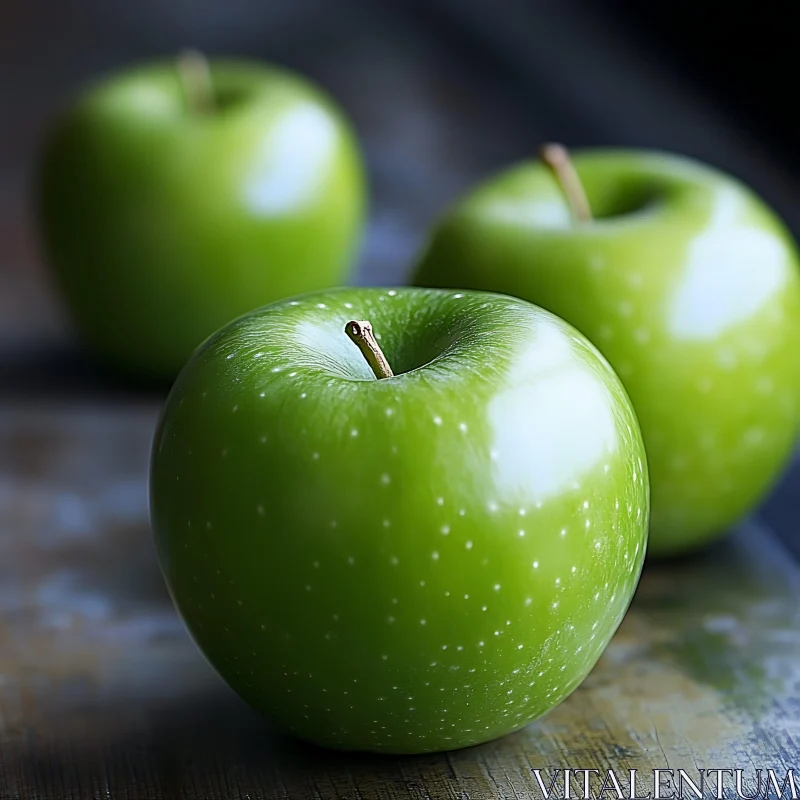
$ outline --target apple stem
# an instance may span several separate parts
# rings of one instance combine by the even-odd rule
[[[180,53],[177,59],[177,71],[188,109],[195,114],[205,114],[212,113],[215,107],[213,85],[209,63],[205,56],[197,50],[187,49]]]
[[[384,354],[380,348],[374,336],[372,326],[369,321],[349,321],[345,327],[345,331],[349,337],[359,349],[378,380],[393,377],[394,374]]]
[[[568,152],[567,148],[559,144],[551,143],[543,146],[540,150],[540,159],[552,172],[568,204],[574,220],[579,223],[590,222],[592,218],[592,212],[583,186]]]

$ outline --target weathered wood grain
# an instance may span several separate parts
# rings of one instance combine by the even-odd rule
[[[151,405],[28,410],[6,404],[0,415],[0,797],[5,798],[394,798],[515,798],[541,795],[531,768],[640,769],[650,782],[652,769],[742,768],[747,788],[756,767],[780,771],[799,766],[800,734],[800,570],[770,531],[747,523],[720,546],[699,557],[667,565],[649,564],[628,617],[592,675],[561,707],[519,733],[478,748],[416,759],[330,753],[283,737],[241,703],[212,672],[187,637],[166,596],[151,545],[146,506],[146,466],[155,410]]]

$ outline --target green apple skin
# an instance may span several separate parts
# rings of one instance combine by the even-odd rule
[[[629,400],[613,370],[586,339],[557,317],[520,300],[499,295],[407,289],[343,289],[276,303],[229,324],[195,353],[174,384],[154,439],[151,476],[151,517],[163,570],[173,598],[196,643],[232,688],[257,709],[299,737],[334,748],[410,753],[465,747],[515,731],[557,704],[586,678],[627,610],[639,576],[646,545],[649,491],[642,439]],[[396,376],[377,381],[343,328],[350,319],[370,320]]]
[[[636,410],[647,450],[652,496],[649,554],[665,556],[691,550],[718,536],[762,499],[790,455],[797,432],[800,385],[800,280],[794,244],[776,216],[742,184],[719,172],[687,159],[659,153],[596,150],[576,153],[573,159],[596,217],[592,223],[574,224],[554,178],[540,163],[522,163],[486,183],[456,205],[439,223],[418,265],[413,282],[420,286],[459,287],[505,292],[536,303],[569,321],[601,350],[621,378]]]
[[[173,379],[194,348],[223,324],[254,308],[284,297],[345,283],[353,265],[364,216],[364,174],[355,139],[341,113],[323,93],[295,74],[258,63],[219,61],[210,63],[216,110],[206,114],[189,110],[174,63],[157,63],[135,68],[90,88],[60,120],[46,144],[41,168],[39,198],[41,230],[47,255],[83,340],[107,363],[136,376]]]

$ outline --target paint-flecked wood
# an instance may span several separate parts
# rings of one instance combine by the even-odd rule
[[[629,770],[720,768],[744,768],[746,788],[755,768],[797,769],[800,708],[800,569],[770,531],[749,523],[707,554],[670,565],[649,564],[632,607],[610,647],[586,682],[559,708],[517,734],[475,749],[418,758],[376,757],[326,752],[281,736],[247,708],[220,681],[192,645],[166,596],[153,552],[147,520],[146,467],[155,411],[151,406],[95,407],[31,411],[6,405],[0,421],[0,797],[227,798],[478,798],[542,796],[531,770],[560,767]]]

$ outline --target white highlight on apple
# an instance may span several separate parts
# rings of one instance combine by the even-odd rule
[[[489,406],[489,423],[493,434],[492,447],[500,456],[493,464],[496,488],[510,501],[515,497],[528,497],[532,494],[543,499],[559,493],[573,481],[574,477],[590,471],[596,463],[618,449],[618,435],[611,402],[599,376],[593,375],[587,364],[578,361],[570,337],[550,322],[542,322],[536,329],[528,347],[522,346],[513,369],[510,381],[514,387],[498,395]],[[564,419],[570,419],[568,426],[559,423]]]
[[[307,203],[324,185],[333,157],[336,146],[336,131],[333,123],[322,110],[310,105],[301,105],[288,110],[276,124],[264,140],[262,148],[263,162],[255,167],[252,178],[245,184],[244,198],[248,208],[257,214],[268,216],[278,216],[292,213],[297,208]]]
[[[690,340],[707,340],[716,338],[732,326],[753,316],[777,292],[783,287],[789,275],[786,249],[776,237],[755,227],[743,227],[739,218],[743,204],[734,190],[724,188],[717,195],[710,229],[694,239],[688,249],[686,271],[673,298],[668,314],[668,324],[673,335]]]

